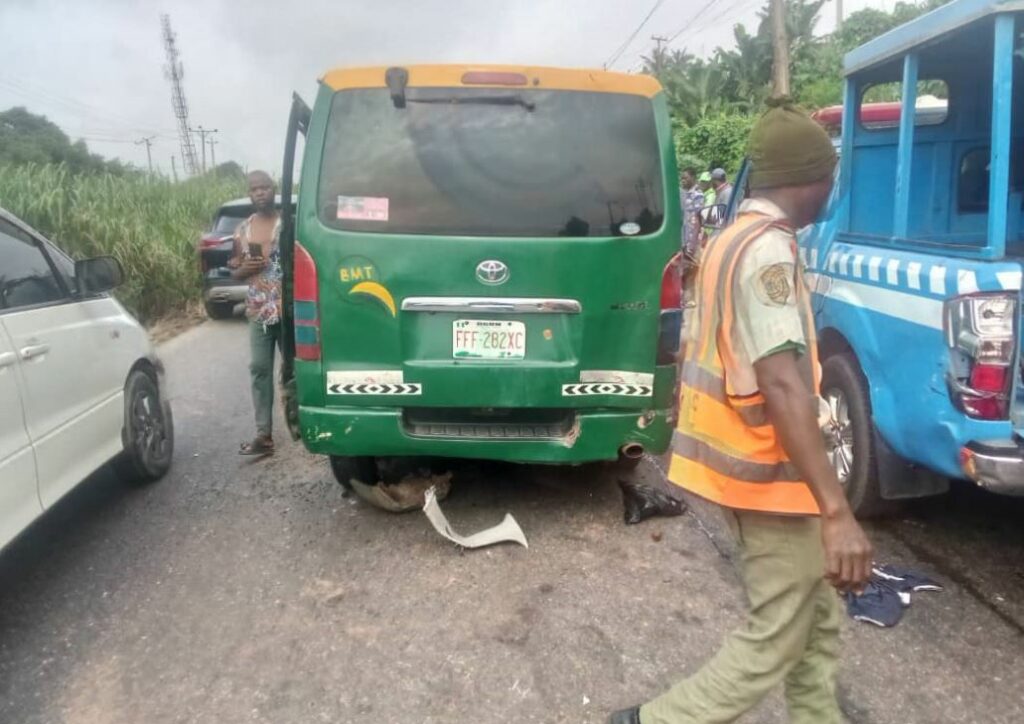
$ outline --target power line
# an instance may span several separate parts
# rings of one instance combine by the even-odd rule
[[[721,9],[719,13],[690,28],[693,25],[693,21],[679,30],[677,33],[672,36],[673,41],[686,30],[690,29],[684,39],[703,30],[717,22],[731,13],[745,10],[755,5],[761,6],[766,0],[737,0],[737,1]],[[714,0],[706,7],[709,9],[720,0]]]
[[[0,76],[0,88],[42,104],[72,112],[78,115],[90,117],[102,123],[115,125],[135,132],[165,130],[155,126],[137,126],[134,122],[119,116],[113,116],[100,111],[95,107],[68,96],[62,96],[41,89],[28,87],[23,83],[8,77]]]
[[[666,0],[656,0],[653,6],[637,27],[617,49],[609,57],[604,64],[605,69],[611,68],[614,64],[622,55],[657,10]]]
[[[691,17],[681,28],[671,35],[669,37],[668,44],[673,43],[679,36],[693,25],[703,13],[707,11],[720,0],[709,0],[706,4]]]

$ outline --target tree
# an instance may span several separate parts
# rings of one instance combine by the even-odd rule
[[[72,173],[92,173],[109,172],[120,176],[131,170],[118,161],[107,161],[102,156],[90,152],[84,140],[79,139],[73,143],[59,127],[44,116],[33,114],[23,107],[15,107],[0,113],[0,165],[45,164],[55,164],[64,163]]]
[[[678,157],[681,163],[709,169],[717,165],[732,171],[744,155],[745,136],[771,90],[772,47],[768,8],[766,4],[758,16],[756,32],[750,32],[742,23],[733,27],[734,48],[716,48],[709,58],[698,58],[683,49],[657,48],[644,61],[644,71],[657,76],[665,89],[673,119]],[[790,43],[791,74],[794,98],[805,107],[812,109],[842,102],[842,58],[847,52],[889,30],[949,1],[897,2],[892,12],[870,9],[855,12],[846,18],[841,29],[828,36],[815,36],[815,29],[826,0],[787,0],[787,27]],[[875,94],[884,94],[886,89],[878,89]],[[941,95],[938,90],[925,90]]]

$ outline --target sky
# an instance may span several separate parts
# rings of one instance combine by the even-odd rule
[[[191,125],[217,130],[213,151],[207,146],[207,162],[233,160],[250,169],[264,168],[279,176],[283,139],[293,90],[311,102],[318,77],[331,67],[446,62],[502,63],[601,68],[636,33],[610,68],[623,71],[638,70],[641,56],[653,47],[652,34],[675,38],[670,47],[701,55],[730,44],[733,25],[739,21],[754,27],[760,0],[359,0],[0,0],[0,110],[19,105],[49,117],[74,139],[84,138],[92,151],[145,167],[147,158],[143,137],[150,137],[154,169],[170,175],[173,155],[181,172],[180,149],[161,33],[160,14],[169,13],[184,71],[184,87]],[[864,7],[891,8],[896,0],[844,0],[846,14]],[[829,0],[817,30],[828,33],[835,23],[834,0]],[[654,6],[655,11],[641,28],[641,23]]]

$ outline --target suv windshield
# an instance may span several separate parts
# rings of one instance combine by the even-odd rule
[[[664,198],[660,156],[652,102],[643,96],[594,92],[458,88],[407,89],[405,108],[397,108],[387,89],[353,89],[334,94],[320,173],[318,204],[321,219],[330,226],[353,231],[449,235],[556,237],[561,236],[612,236],[655,233],[663,224]]]

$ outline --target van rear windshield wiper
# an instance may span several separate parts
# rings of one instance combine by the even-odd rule
[[[519,95],[504,95],[502,96],[472,96],[462,97],[456,96],[432,98],[416,98],[406,97],[406,103],[446,104],[453,105],[467,104],[482,105],[519,106],[530,112],[534,111],[536,106]]]

